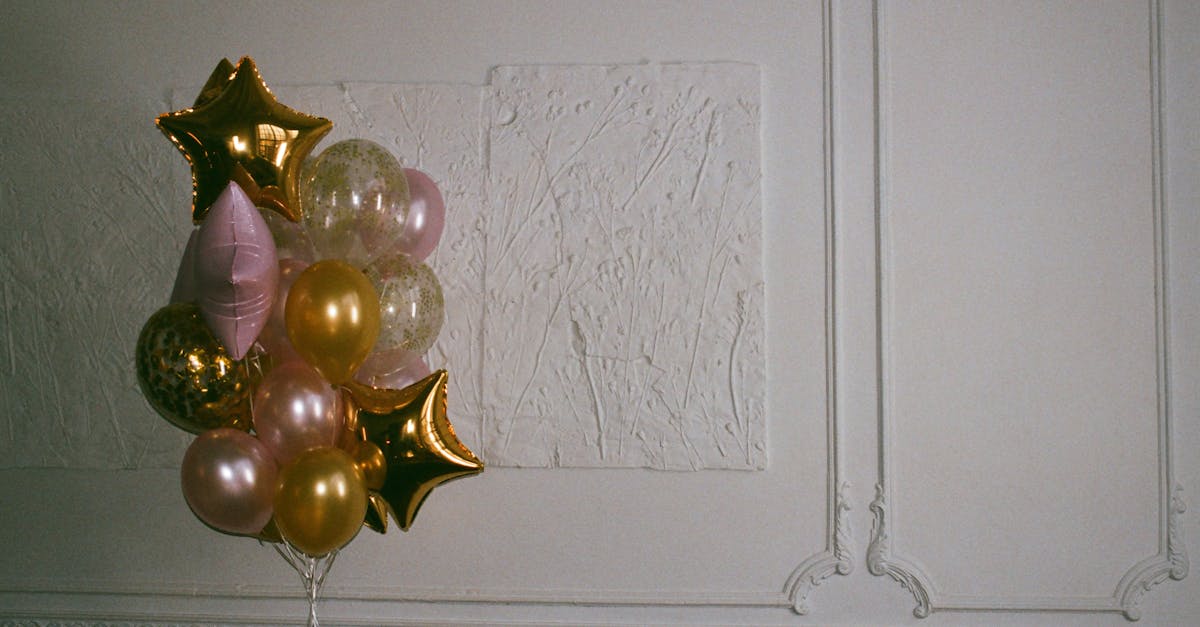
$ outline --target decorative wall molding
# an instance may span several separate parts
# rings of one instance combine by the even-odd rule
[[[891,543],[887,528],[887,506],[884,486],[880,482],[876,487],[876,495],[869,508],[873,516],[871,539],[868,547],[867,562],[869,573],[878,576],[887,575],[913,594],[917,604],[912,613],[918,618],[928,617],[932,610],[927,584],[922,582],[929,580],[913,566],[892,558],[890,549]]]
[[[828,517],[826,550],[802,562],[791,574],[784,588],[794,612],[803,615],[810,611],[809,598],[813,590],[835,574],[846,576],[853,572],[852,536],[848,513],[851,509],[848,498],[850,484],[842,478],[841,432],[837,402],[838,373],[836,368],[838,348],[836,338],[836,270],[837,208],[834,193],[835,185],[833,123],[834,119],[833,78],[834,51],[833,46],[832,0],[822,0],[823,141],[825,240],[825,384],[828,478],[829,484],[827,509]]]
[[[1139,601],[1152,588],[1168,579],[1181,580],[1188,574],[1189,564],[1178,519],[1185,510],[1181,487],[1174,482],[1171,417],[1167,393],[1166,290],[1162,180],[1163,176],[1163,149],[1160,27],[1162,11],[1159,0],[1148,0],[1150,71],[1150,100],[1152,127],[1154,270],[1158,425],[1159,443],[1157,469],[1160,478],[1159,551],[1129,568],[1110,597],[986,597],[940,593],[935,583],[913,559],[900,557],[894,545],[890,519],[892,438],[890,338],[889,317],[891,308],[888,266],[891,254],[887,222],[888,152],[888,56],[885,1],[873,0],[875,115],[875,198],[877,295],[876,312],[877,365],[880,388],[878,412],[879,473],[875,497],[870,506],[873,522],[867,555],[868,570],[875,576],[889,576],[912,594],[916,603],[912,614],[922,619],[937,611],[1007,611],[1119,612],[1133,622],[1141,617]]]

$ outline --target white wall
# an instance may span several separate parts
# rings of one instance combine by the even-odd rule
[[[47,251],[24,260],[5,254],[5,403],[29,423],[64,424],[44,400],[60,393],[72,364],[120,363],[174,273],[174,259],[147,264],[144,302],[112,302],[110,286],[87,283],[106,254],[139,254],[149,202],[100,177],[128,174],[162,180],[161,198],[187,211],[187,169],[151,124],[173,89],[194,90],[221,56],[252,55],[272,86],[353,81],[486,84],[499,65],[735,61],[759,65],[762,84],[762,208],[766,305],[768,465],[763,471],[497,468],[434,494],[409,534],[360,535],[335,565],[321,612],[330,624],[475,623],[924,623],[1002,624],[1194,623],[1200,621],[1200,584],[1185,569],[1185,549],[1200,536],[1196,515],[1182,509],[1200,485],[1200,306],[1199,115],[1200,8],[1189,2],[780,3],[338,3],[6,3],[0,10],[0,103],[9,126],[0,137],[0,216],[12,229],[5,244]],[[298,582],[270,549],[208,531],[186,511],[173,469],[98,470],[0,469],[1,619],[14,622],[287,623],[302,616]],[[43,337],[55,373],[17,390],[14,342]],[[45,281],[47,306],[33,318],[11,296],[32,281]],[[78,314],[94,305],[107,316],[94,330]],[[132,373],[102,381],[126,394],[133,385]],[[80,324],[96,336],[71,349]],[[182,244],[189,226],[182,220],[168,231]],[[88,247],[126,234],[134,244]],[[120,420],[152,420],[144,405]]]

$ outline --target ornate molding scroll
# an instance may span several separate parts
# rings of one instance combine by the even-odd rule
[[[784,590],[790,600],[794,611],[798,614],[805,615],[810,611],[808,600],[811,592],[835,574],[846,576],[853,572],[853,555],[850,547],[851,529],[847,514],[851,509],[847,496],[849,486],[848,482],[843,482],[839,487],[835,499],[834,533],[832,554],[826,553],[814,556],[798,566],[789,578]]]
[[[918,619],[928,617],[932,610],[929,593],[926,585],[913,567],[891,561],[890,550],[890,538],[887,531],[887,506],[884,485],[876,483],[876,495],[869,508],[873,516],[871,539],[868,547],[867,562],[869,573],[878,576],[887,575],[913,594],[916,602],[913,613]]]
[[[1125,617],[1133,622],[1141,619],[1140,600],[1152,588],[1168,579],[1183,580],[1189,572],[1189,562],[1184,545],[1179,519],[1180,515],[1186,512],[1186,505],[1183,499],[1181,486],[1176,485],[1171,498],[1171,503],[1167,516],[1168,523],[1166,555],[1164,562],[1159,555],[1133,567],[1119,585],[1117,595],[1120,600],[1120,608]]]

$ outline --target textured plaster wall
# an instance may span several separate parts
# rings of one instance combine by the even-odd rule
[[[756,67],[737,64],[498,67],[490,86],[360,83],[276,88],[283,103],[335,121],[331,141],[361,136],[387,145],[408,166],[426,170],[444,187],[449,229],[430,263],[444,285],[448,321],[428,363],[452,371],[452,416],[460,433],[491,465],[761,469],[765,466],[763,295],[758,151],[759,89]],[[188,208],[176,201],[189,182],[177,166],[182,159],[165,139],[144,132],[153,120],[96,104],[20,101],[0,105],[1,176],[0,217],[13,227],[0,234],[0,262],[5,270],[0,366],[0,467],[45,466],[114,468],[175,466],[189,438],[157,419],[140,398],[130,362],[142,316],[129,303],[164,303],[189,224]],[[187,106],[197,88],[179,87],[169,108]]]

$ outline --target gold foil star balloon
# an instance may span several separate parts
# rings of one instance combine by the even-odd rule
[[[219,63],[197,99],[196,106],[159,116],[155,122],[184,155],[193,168],[193,221],[200,224],[213,203],[231,180],[238,182],[257,205],[277,211],[292,221],[300,220],[299,184],[300,172],[304,159],[333,125],[329,120],[304,114],[280,104],[264,83],[253,61],[245,56],[226,80],[221,80],[226,65]]]
[[[229,84],[236,70],[235,66],[227,59],[222,59],[217,65],[202,88],[193,105],[193,108],[198,108],[214,100],[219,93]]]
[[[383,452],[387,464],[385,484],[377,491],[403,530],[410,528],[422,503],[434,488],[448,481],[483,471],[483,463],[459,441],[446,414],[446,392],[448,376],[445,370],[440,370],[402,390],[378,389],[355,382],[347,383],[347,420],[352,424]],[[378,509],[368,507],[367,525],[380,531],[387,526]],[[379,506],[378,499],[372,505]]]

